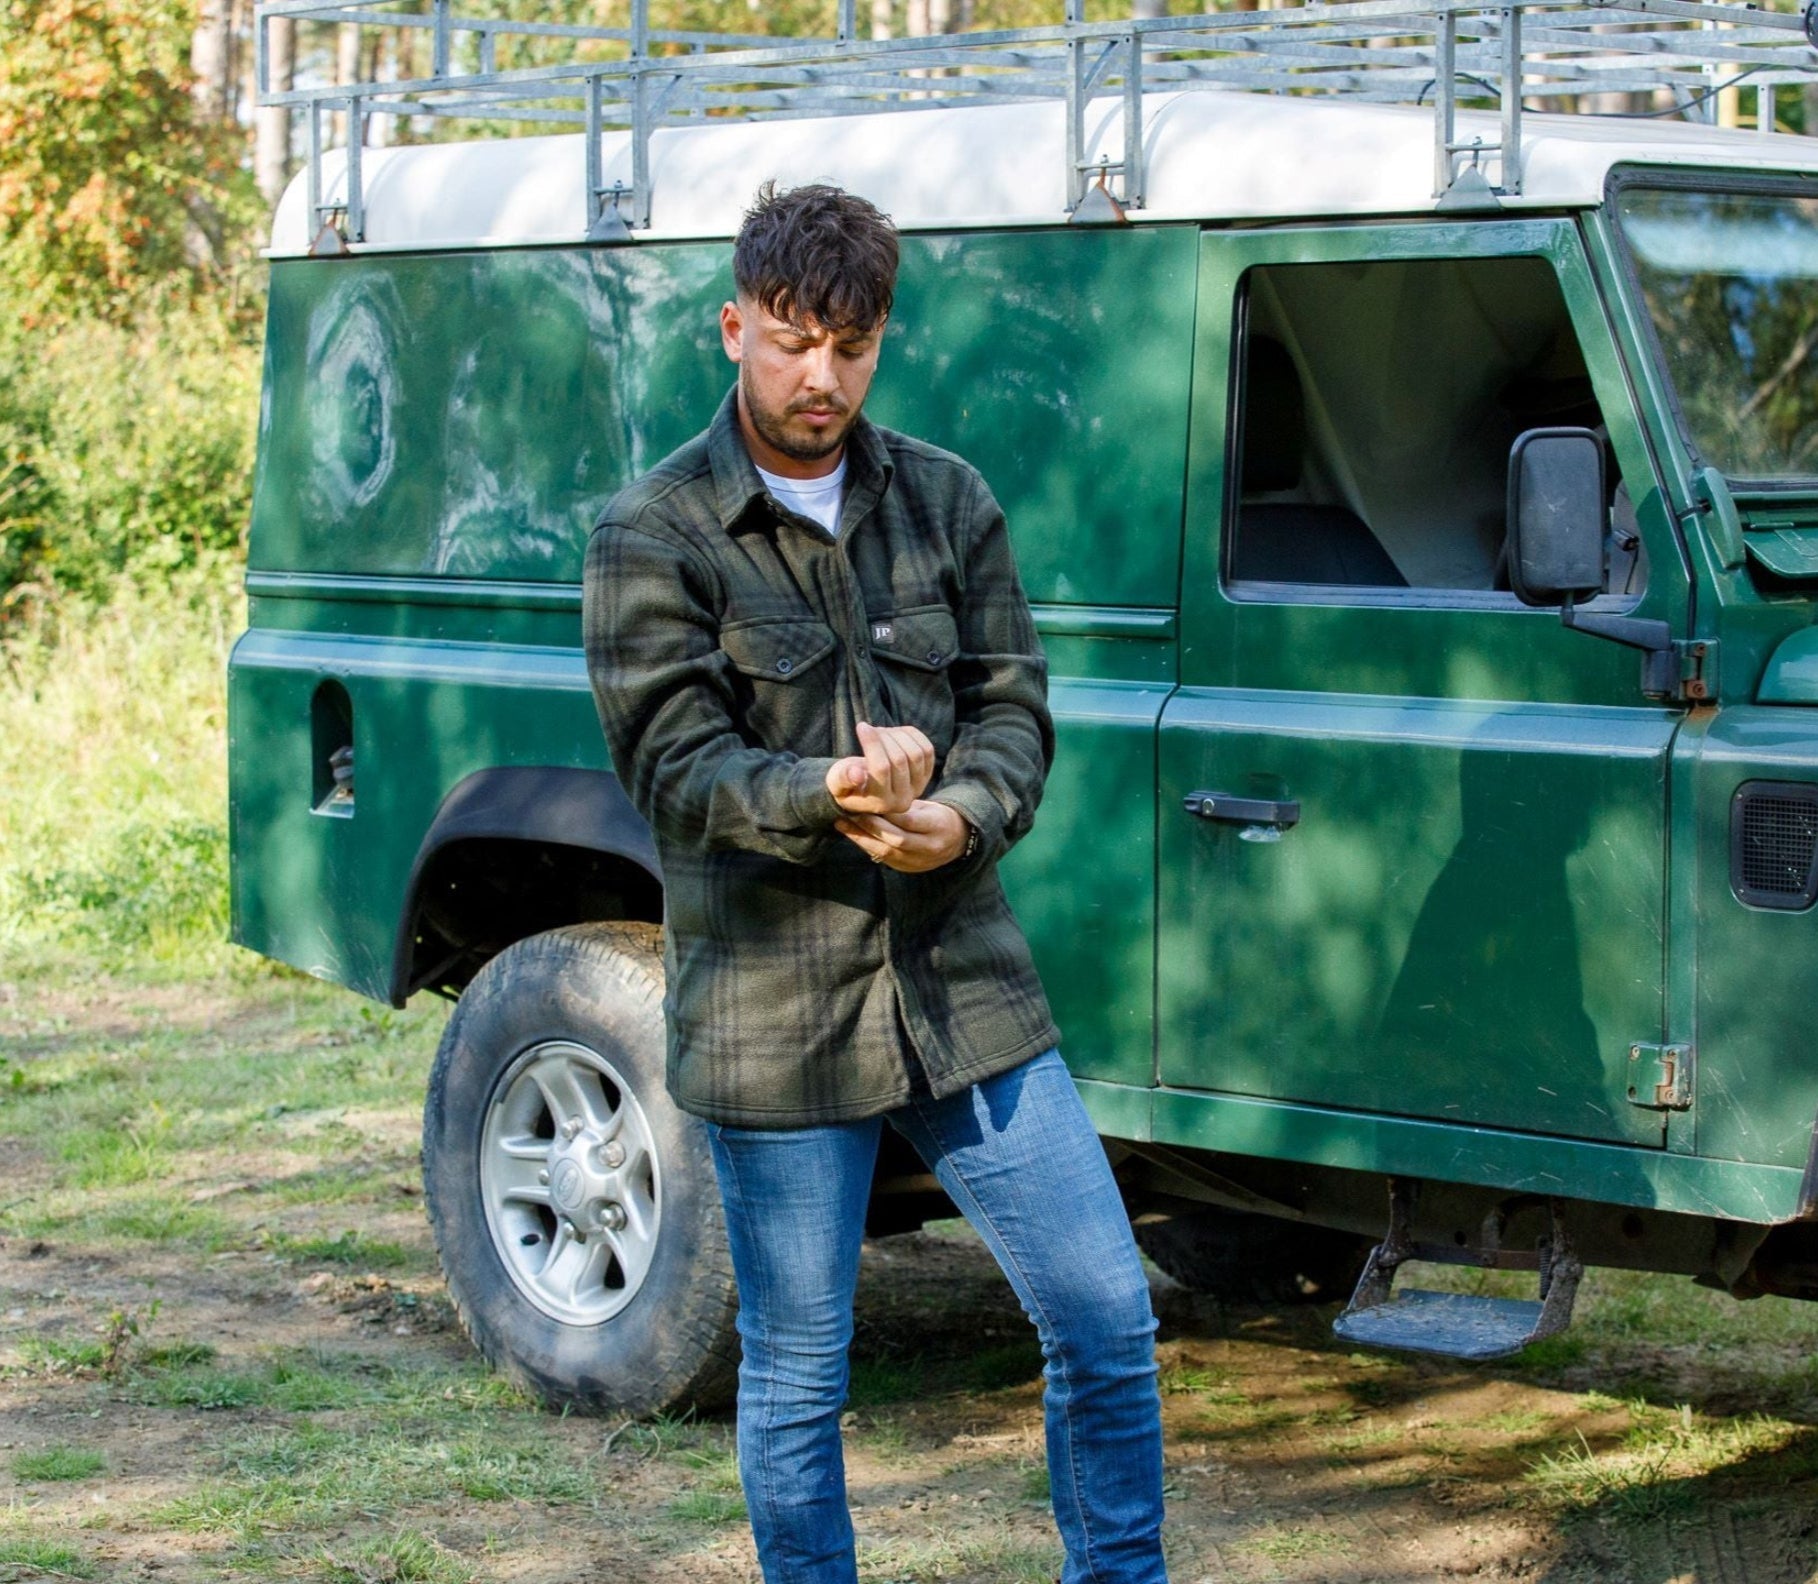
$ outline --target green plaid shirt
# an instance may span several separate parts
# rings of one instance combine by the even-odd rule
[[[619,493],[591,535],[584,570],[584,641],[591,683],[615,769],[657,837],[665,881],[669,1091],[683,1108],[726,1125],[785,1127],[857,1119],[904,1103],[916,1061],[938,1097],[1015,1066],[1058,1042],[1045,994],[995,873],[999,858],[1030,828],[1054,748],[1044,660],[1000,512],[981,476],[958,457],[858,419],[848,436],[846,485],[838,541],[770,496],[749,458],[730,394],[708,430]],[[981,834],[975,855],[919,876],[874,864],[838,831],[825,775],[835,758],[858,753],[855,723],[916,724],[938,750],[931,797],[955,807]]]

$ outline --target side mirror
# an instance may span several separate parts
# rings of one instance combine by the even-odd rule
[[[1607,524],[1603,444],[1592,430],[1581,428],[1542,428],[1521,433],[1511,450],[1507,491],[1508,562],[1511,588],[1525,604],[1537,606],[1558,605],[1604,592]]]

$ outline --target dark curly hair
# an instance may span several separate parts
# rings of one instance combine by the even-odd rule
[[[892,221],[867,200],[828,184],[811,184],[780,191],[774,181],[765,182],[743,221],[734,247],[734,274],[738,291],[777,318],[796,324],[811,320],[831,331],[872,331],[891,310],[899,258],[898,237]]]

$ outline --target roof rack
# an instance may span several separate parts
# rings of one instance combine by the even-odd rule
[[[782,37],[651,30],[648,0],[630,0],[630,27],[548,24],[456,13],[453,0],[259,0],[256,11],[260,103],[306,112],[311,232],[331,226],[336,241],[362,241],[365,221],[360,157],[371,118],[437,116],[585,130],[588,236],[622,242],[651,222],[650,138],[656,130],[705,118],[827,116],[1043,99],[1065,100],[1068,211],[1076,221],[1113,221],[1144,203],[1143,112],[1145,93],[1201,88],[1342,97],[1354,102],[1431,104],[1434,115],[1434,197],[1458,206],[1519,194],[1523,108],[1580,109],[1588,95],[1665,92],[1686,118],[1714,120],[1718,91],[1744,81],[1757,92],[1759,130],[1773,131],[1773,86],[1818,81],[1818,0],[1794,15],[1721,0],[1344,0],[1276,9],[1087,23],[1082,0],[1065,0],[1066,20],[1050,27],[876,40],[857,36],[854,0],[839,0],[837,37]],[[429,32],[430,76],[271,91],[268,73],[268,26],[274,19]],[[1123,99],[1122,159],[1086,159],[1088,103],[1115,94]],[[323,199],[324,113],[346,117],[345,199]],[[631,184],[604,187],[601,134],[619,128],[631,133]],[[1456,112],[1473,104],[1500,108],[1500,138],[1460,140]],[[1494,154],[1500,179],[1492,187],[1484,160]]]

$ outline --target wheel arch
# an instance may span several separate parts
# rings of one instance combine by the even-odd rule
[[[418,989],[457,992],[497,953],[521,938],[563,925],[601,920],[661,921],[663,882],[653,834],[610,772],[569,767],[511,766],[482,769],[467,776],[445,795],[422,839],[409,874],[394,945],[389,1000],[399,1007]]]

